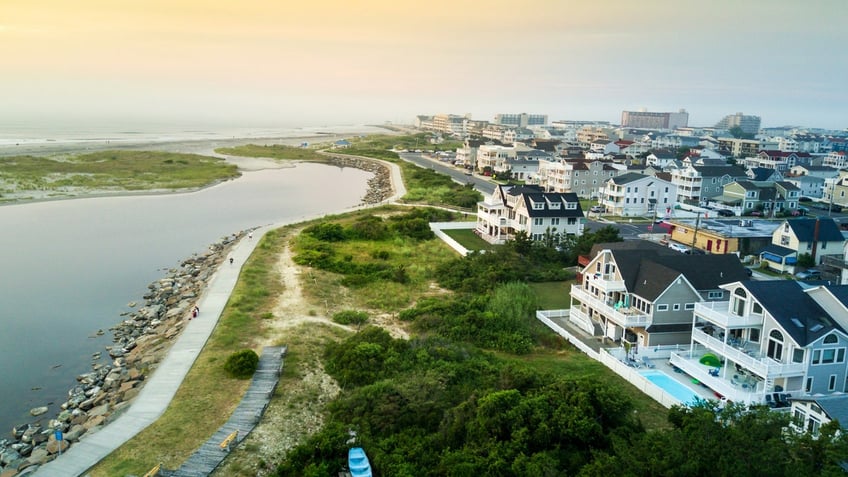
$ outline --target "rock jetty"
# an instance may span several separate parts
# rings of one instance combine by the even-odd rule
[[[367,205],[379,204],[392,196],[393,192],[391,177],[391,172],[388,166],[379,161],[358,156],[334,154],[328,154],[328,163],[342,167],[351,167],[373,173],[374,175],[368,182],[368,190],[362,200],[362,204]]]
[[[91,371],[76,377],[77,385],[69,390],[67,400],[61,404],[61,413],[44,423],[44,419],[14,427],[9,438],[0,439],[0,476],[5,477],[27,475],[41,465],[57,457],[58,453],[78,442],[86,433],[94,432],[118,416],[139,392],[145,380],[157,367],[176,338],[188,322],[191,310],[216,269],[225,259],[232,244],[249,231],[245,231],[222,239],[209,247],[206,251],[182,261],[179,267],[168,271],[165,277],[150,284],[144,297],[145,302],[112,329],[114,343],[105,349],[112,361],[107,364],[98,362],[101,353],[94,353]],[[41,407],[31,410],[32,416],[44,414],[48,408]],[[60,441],[56,431],[62,432]]]

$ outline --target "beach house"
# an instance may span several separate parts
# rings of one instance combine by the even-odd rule
[[[617,342],[622,340],[637,346],[650,346],[689,343],[692,326],[692,312],[697,303],[726,299],[726,292],[720,288],[721,284],[746,278],[746,273],[738,258],[733,254],[701,255],[687,255],[652,242],[639,240],[595,245],[587,263],[578,277],[577,283],[571,286],[570,321],[588,334]]]
[[[488,199],[478,203],[477,222],[475,230],[480,237],[492,243],[503,243],[514,238],[516,233],[524,231],[531,240],[541,240],[548,234],[556,234],[561,236],[572,235],[577,236],[582,235],[584,226],[584,214],[576,194],[568,193],[545,192],[541,187],[535,185],[513,186],[499,185]]]
[[[757,281],[747,280],[727,283],[721,286],[728,298],[722,301],[695,303],[691,337],[691,348],[671,354],[670,363],[713,390],[717,395],[736,402],[786,405],[787,394],[792,397],[848,391],[846,351],[848,347],[848,286],[805,283],[788,280]]]

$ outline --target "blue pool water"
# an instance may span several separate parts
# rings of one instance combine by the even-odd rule
[[[640,374],[675,398],[683,404],[693,404],[698,400],[703,398],[687,387],[661,371],[652,370],[650,371],[642,371]]]

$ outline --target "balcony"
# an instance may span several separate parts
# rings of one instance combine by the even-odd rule
[[[692,339],[696,342],[702,344],[712,352],[723,356],[727,359],[736,363],[755,374],[765,379],[789,376],[804,375],[806,367],[802,363],[781,363],[762,354],[756,346],[735,345],[723,341],[704,332],[697,327],[692,330]]]
[[[651,322],[651,317],[634,308],[629,307],[616,310],[611,300],[607,303],[589,293],[578,285],[574,284],[571,289],[571,296],[575,299],[605,316],[622,328],[643,327],[647,327]]]
[[[615,280],[615,275],[611,274],[603,274],[597,273],[593,274],[589,273],[584,273],[588,281],[588,285],[596,287],[605,292],[626,292],[625,284],[623,280]]]
[[[762,316],[752,315],[745,317],[738,316],[729,312],[729,302],[725,301],[719,301],[717,302],[700,302],[695,304],[694,314],[699,317],[705,320],[713,323],[722,328],[727,329],[761,327],[763,320]]]

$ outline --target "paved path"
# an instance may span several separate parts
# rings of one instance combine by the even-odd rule
[[[159,475],[163,477],[206,477],[212,473],[228,455],[228,451],[245,438],[259,422],[271,398],[278,383],[286,350],[286,347],[267,347],[263,349],[258,368],[253,377],[249,388],[228,421],[188,459],[176,471],[160,470]],[[236,433],[229,446],[222,447],[222,443],[232,434]]]
[[[255,231],[253,238],[244,237],[232,248],[229,255],[234,259],[233,265],[224,260],[213,276],[197,304],[201,311],[198,318],[190,321],[163,360],[127,410],[114,421],[97,432],[87,434],[57,459],[42,466],[34,475],[49,477],[75,477],[80,475],[148,426],[162,415],[214,329],[221,314],[237,281],[241,266],[249,256],[267,227]]]
[[[40,467],[33,475],[40,477],[78,477],[155,421],[163,414],[214,329],[238,279],[241,267],[250,255],[261,238],[266,232],[289,224],[313,219],[325,215],[318,214],[313,216],[294,219],[286,223],[264,226],[254,230],[252,238],[244,237],[232,248],[228,256],[234,259],[233,265],[224,260],[215,273],[198,301],[201,312],[199,317],[190,321],[159,366],[143,387],[128,409],[112,422],[98,431],[84,436],[79,442],[73,445],[60,457]],[[394,201],[406,194],[399,166],[381,160],[390,168],[394,195],[385,202]]]

